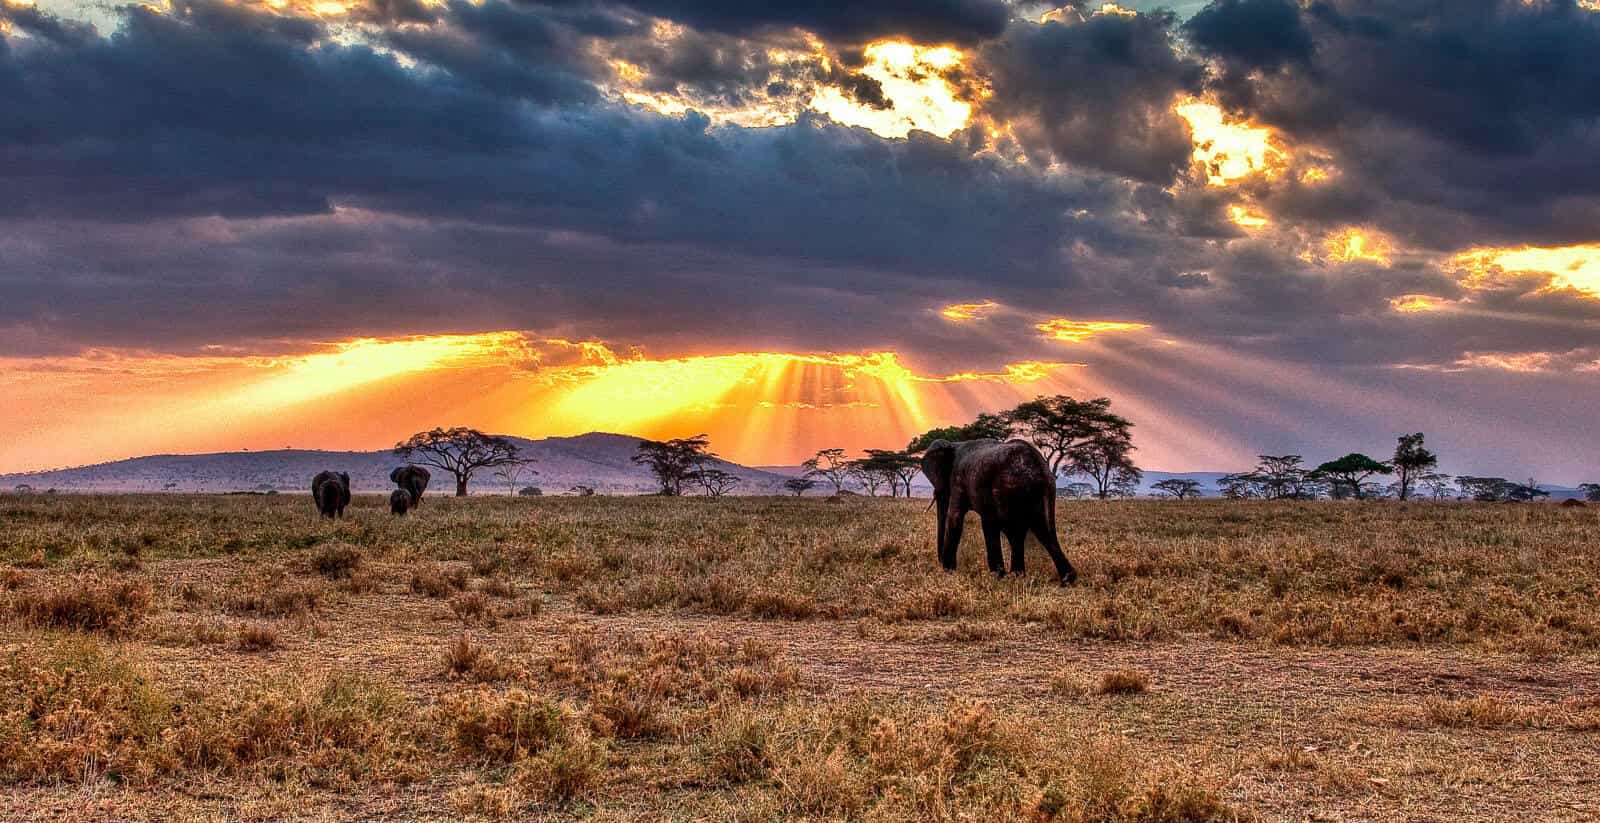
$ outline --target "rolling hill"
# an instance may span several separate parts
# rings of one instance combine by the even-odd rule
[[[26,484],[37,490],[143,492],[219,492],[268,491],[309,493],[309,478],[323,469],[349,472],[355,493],[386,492],[394,487],[387,478],[391,470],[404,462],[388,451],[334,451],[290,449],[186,455],[153,455],[81,467],[40,472],[0,475],[0,490]],[[580,485],[607,494],[636,494],[653,492],[657,486],[646,468],[631,462],[641,438],[605,433],[534,440],[510,437],[530,459],[537,474],[523,479],[517,484],[539,486],[546,494],[558,494]],[[765,494],[779,492],[783,476],[718,460],[715,465],[742,478],[734,494]],[[485,469],[474,476],[471,489],[473,494],[508,493],[508,485]],[[453,480],[441,470],[434,469],[430,492],[448,494],[453,491]]]

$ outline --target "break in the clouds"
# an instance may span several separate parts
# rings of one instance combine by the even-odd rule
[[[784,3],[590,0],[173,1],[105,10],[0,0],[0,346],[12,367],[98,357],[275,357],[313,352],[333,341],[498,332],[598,342],[646,362],[753,352],[805,357],[894,352],[912,384],[974,373],[1029,391],[1027,363],[1075,363],[1060,390],[1107,391],[1142,413],[1149,460],[1172,467],[1283,449],[1382,449],[1396,429],[1440,431],[1475,471],[1574,475],[1596,455],[1552,445],[1583,436],[1569,413],[1592,400],[1600,354],[1600,67],[1600,12],[1576,0],[1223,0],[1174,12],[979,0]],[[1540,414],[1517,429],[1527,466],[1477,437],[1533,394]],[[940,414],[968,413],[1000,403],[966,385]],[[1339,407],[1316,394],[1375,397],[1368,411]],[[1405,398],[1409,415],[1379,411],[1386,396]],[[828,437],[806,428],[796,455]],[[923,423],[909,412],[884,431]]]

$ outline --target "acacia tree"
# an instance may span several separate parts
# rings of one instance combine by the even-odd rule
[[[798,497],[818,485],[817,481],[804,477],[795,477],[784,480],[783,487]]]
[[[519,447],[507,438],[489,435],[471,428],[457,427],[449,429],[436,428],[430,431],[417,433],[396,445],[394,454],[405,459],[444,470],[452,474],[456,481],[456,496],[467,496],[468,482],[477,469],[498,467],[520,462]]]
[[[1586,499],[1591,502],[1600,502],[1600,483],[1582,483],[1578,488],[1583,492]]]
[[[1067,457],[1067,466],[1072,473],[1087,476],[1095,488],[1096,496],[1103,499],[1113,496],[1124,496],[1129,488],[1136,488],[1142,473],[1132,462],[1131,453],[1135,448],[1132,444],[1127,421],[1119,420],[1121,425],[1112,424],[1073,446]]]
[[[1401,501],[1410,499],[1421,476],[1436,467],[1439,457],[1424,447],[1424,434],[1419,432],[1414,434],[1400,436],[1391,463],[1396,476],[1395,493]]]
[[[1359,453],[1351,453],[1335,460],[1326,462],[1317,467],[1316,473],[1330,478],[1335,485],[1335,490],[1342,489],[1352,494],[1357,500],[1366,499],[1367,491],[1363,483],[1373,475],[1387,475],[1393,471],[1392,467]]]
[[[870,496],[878,496],[878,491],[884,484],[886,479],[881,469],[869,457],[850,461],[847,470],[848,477],[853,478],[865,488]]]
[[[891,488],[891,496],[897,496],[897,489],[903,490],[905,498],[911,497],[911,486],[921,469],[921,460],[917,455],[904,451],[868,449],[865,454],[879,467],[888,481]]]
[[[691,437],[657,441],[644,440],[639,443],[636,454],[632,458],[632,462],[647,466],[656,478],[660,487],[659,494],[666,496],[680,496],[685,482],[709,460],[715,457],[709,450],[709,438],[705,433]]]
[[[508,487],[508,496],[517,494],[519,482],[526,476],[540,474],[537,470],[531,469],[532,459],[521,459],[514,462],[506,464],[495,471],[493,476],[505,482]]]
[[[1258,464],[1254,472],[1260,480],[1261,496],[1267,499],[1316,499],[1318,490],[1317,476],[1301,464],[1303,459],[1300,454],[1279,455],[1258,455]]]
[[[1133,424],[1110,411],[1111,401],[1104,397],[1080,401],[1064,394],[1048,397],[1041,396],[1021,404],[1003,415],[1013,433],[1030,441],[1044,456],[1056,477],[1071,468],[1075,461],[1074,450],[1108,432],[1118,434],[1132,443],[1127,431]]]
[[[1427,491],[1434,500],[1443,500],[1451,496],[1451,486],[1452,476],[1431,471],[1418,477],[1418,482],[1421,488]]]
[[[840,447],[818,450],[815,456],[805,461],[802,466],[806,471],[806,476],[823,478],[833,485],[836,495],[842,493],[844,483],[852,464],[845,456],[845,450]]]
[[[1170,478],[1153,483],[1151,488],[1160,494],[1180,500],[1196,498],[1202,496],[1200,481],[1186,478]]]
[[[739,484],[742,480],[737,476],[724,470],[713,468],[700,468],[691,472],[687,479],[700,486],[709,497],[719,498]]]

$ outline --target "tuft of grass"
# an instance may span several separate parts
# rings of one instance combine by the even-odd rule
[[[446,737],[456,752],[472,758],[501,763],[514,763],[567,740],[569,719],[566,710],[555,702],[520,689],[514,689],[501,693],[481,689],[447,697],[441,701],[435,711],[435,717],[444,725]]]
[[[358,548],[342,543],[330,543],[317,548],[310,557],[310,566],[313,571],[329,580],[343,580],[349,578],[361,566],[362,556]]]
[[[443,657],[445,675],[452,679],[463,679],[481,682],[493,682],[506,679],[510,674],[509,667],[502,663],[495,653],[473,640],[470,634],[462,634],[447,647]]]
[[[279,632],[275,627],[264,624],[248,624],[240,627],[238,634],[238,648],[242,651],[249,652],[266,651],[274,649],[278,646],[279,638]]]
[[[67,578],[43,587],[33,587],[21,590],[12,598],[12,610],[25,624],[35,626],[123,634],[146,618],[151,606],[152,594],[149,585],[142,581],[128,578],[82,575]]]
[[[1104,673],[1099,680],[1095,689],[1095,693],[1103,695],[1124,695],[1141,694],[1147,691],[1149,686],[1149,678],[1145,673],[1133,670],[1123,669]]]
[[[447,569],[436,564],[429,564],[413,570],[408,587],[414,593],[437,599],[442,599],[464,589],[467,584],[467,576],[464,569]]]

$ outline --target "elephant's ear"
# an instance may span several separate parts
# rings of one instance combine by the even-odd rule
[[[935,441],[927,447],[922,460],[922,471],[934,489],[936,496],[942,497],[948,494],[954,461],[954,445],[942,439]]]
[[[391,472],[390,477],[391,482],[397,483],[401,482],[401,475],[404,470],[404,467],[397,467]]]

